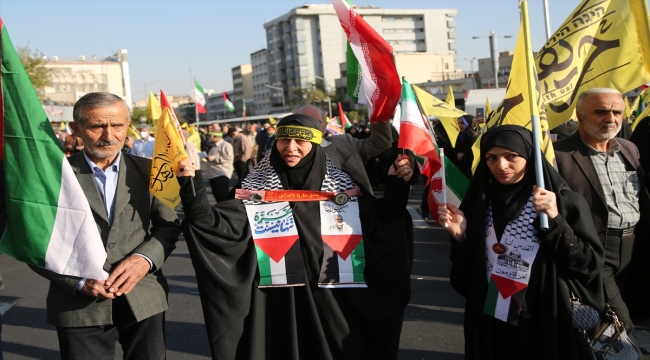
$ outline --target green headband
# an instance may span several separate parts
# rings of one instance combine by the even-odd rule
[[[286,125],[277,127],[276,138],[279,139],[295,139],[309,141],[316,144],[320,145],[322,141],[323,133],[316,129],[309,127],[293,125]]]

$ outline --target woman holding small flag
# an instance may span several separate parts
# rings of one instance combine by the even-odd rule
[[[412,253],[412,221],[406,210],[412,169],[408,158],[399,158],[390,171],[384,198],[378,199],[358,187],[355,179],[335,166],[320,145],[323,135],[319,122],[307,115],[293,114],[279,121],[273,148],[244,180],[234,200],[225,201],[211,207],[207,201],[201,173],[186,161],[180,164],[178,176],[185,215],[183,227],[196,273],[213,359],[396,359],[404,311],[410,297],[410,277]],[[190,182],[194,183],[197,196],[192,196]]]
[[[513,125],[503,125],[485,132],[481,144],[481,158],[474,177],[459,209],[449,205],[439,207],[440,222],[445,225],[452,238],[452,268],[450,278],[453,288],[466,298],[464,327],[466,359],[593,359],[582,330],[594,330],[573,328],[571,300],[573,295],[582,303],[595,309],[602,316],[605,305],[600,271],[604,261],[602,246],[594,229],[586,202],[581,196],[571,190],[554,168],[542,157],[546,191],[536,186],[532,133],[525,128]],[[549,219],[549,229],[541,229],[538,214],[545,211]]]

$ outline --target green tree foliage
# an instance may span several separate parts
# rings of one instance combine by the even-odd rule
[[[51,85],[51,77],[50,79],[51,70],[45,67],[46,62],[43,58],[45,55],[37,50],[31,50],[29,46],[19,47],[18,46],[17,51],[22,64],[25,69],[30,80],[41,101],[45,100],[44,88]]]
[[[131,117],[132,123],[136,126],[141,123],[141,118],[144,119],[144,123],[148,122],[147,121],[147,117],[148,113],[146,107],[133,107],[131,111]]]

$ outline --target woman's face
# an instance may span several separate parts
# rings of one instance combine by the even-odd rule
[[[276,146],[281,156],[287,164],[288,166],[293,167],[297,165],[303,157],[304,158],[310,152],[313,146],[311,142],[305,140],[287,139],[278,139],[276,142]]]
[[[525,173],[527,161],[518,153],[506,148],[495,146],[488,150],[485,156],[487,164],[493,176],[503,185],[509,185],[517,183],[523,179]]]
[[[467,128],[467,127],[464,122],[462,118],[458,118],[457,120],[458,124],[459,127],[461,132],[465,131]]]

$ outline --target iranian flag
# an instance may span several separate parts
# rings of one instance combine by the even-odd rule
[[[226,92],[224,90],[223,95],[223,100],[225,108],[229,110],[230,112],[234,112],[235,108],[233,103]]]
[[[370,25],[353,10],[345,0],[332,0],[338,18],[346,34],[350,47],[359,63],[362,75],[358,96],[358,102],[368,106],[369,120],[372,124],[378,121],[388,121],[392,116],[400,97],[401,85],[393,59],[393,49]]]
[[[338,104],[339,115],[340,121],[340,125],[343,130],[347,129],[351,127],[350,121],[347,118],[342,108],[342,106],[340,102]]]
[[[427,202],[430,214],[433,216],[435,221],[438,222],[437,210],[439,206],[445,202],[458,208],[469,186],[469,180],[456,166],[450,159],[443,155],[441,158],[443,165],[433,176],[430,182],[429,192],[427,198]]]
[[[5,192],[0,201],[0,251],[21,261],[61,274],[104,280],[109,276],[103,269],[107,255],[88,202],[70,165],[60,147],[45,112],[13,46],[2,20],[0,20],[1,37],[0,44],[1,78],[0,103],[2,107],[0,114],[0,173],[0,186]]]
[[[301,253],[297,230],[289,202],[278,202],[259,205],[245,205],[255,247],[260,275],[259,287],[294,286],[304,285],[305,281],[304,266]]]
[[[196,81],[195,82],[195,87],[196,111],[200,114],[206,113],[206,111],[205,107],[206,101],[204,93],[205,93],[204,90],[200,84]]]
[[[403,78],[400,109],[401,115],[399,125],[400,125],[398,146],[399,148],[411,150],[419,158],[420,170],[429,180],[433,173],[437,172],[441,165],[440,159],[437,152],[435,141],[429,128],[429,123],[424,117],[420,110],[415,96],[413,90],[407,80]]]

